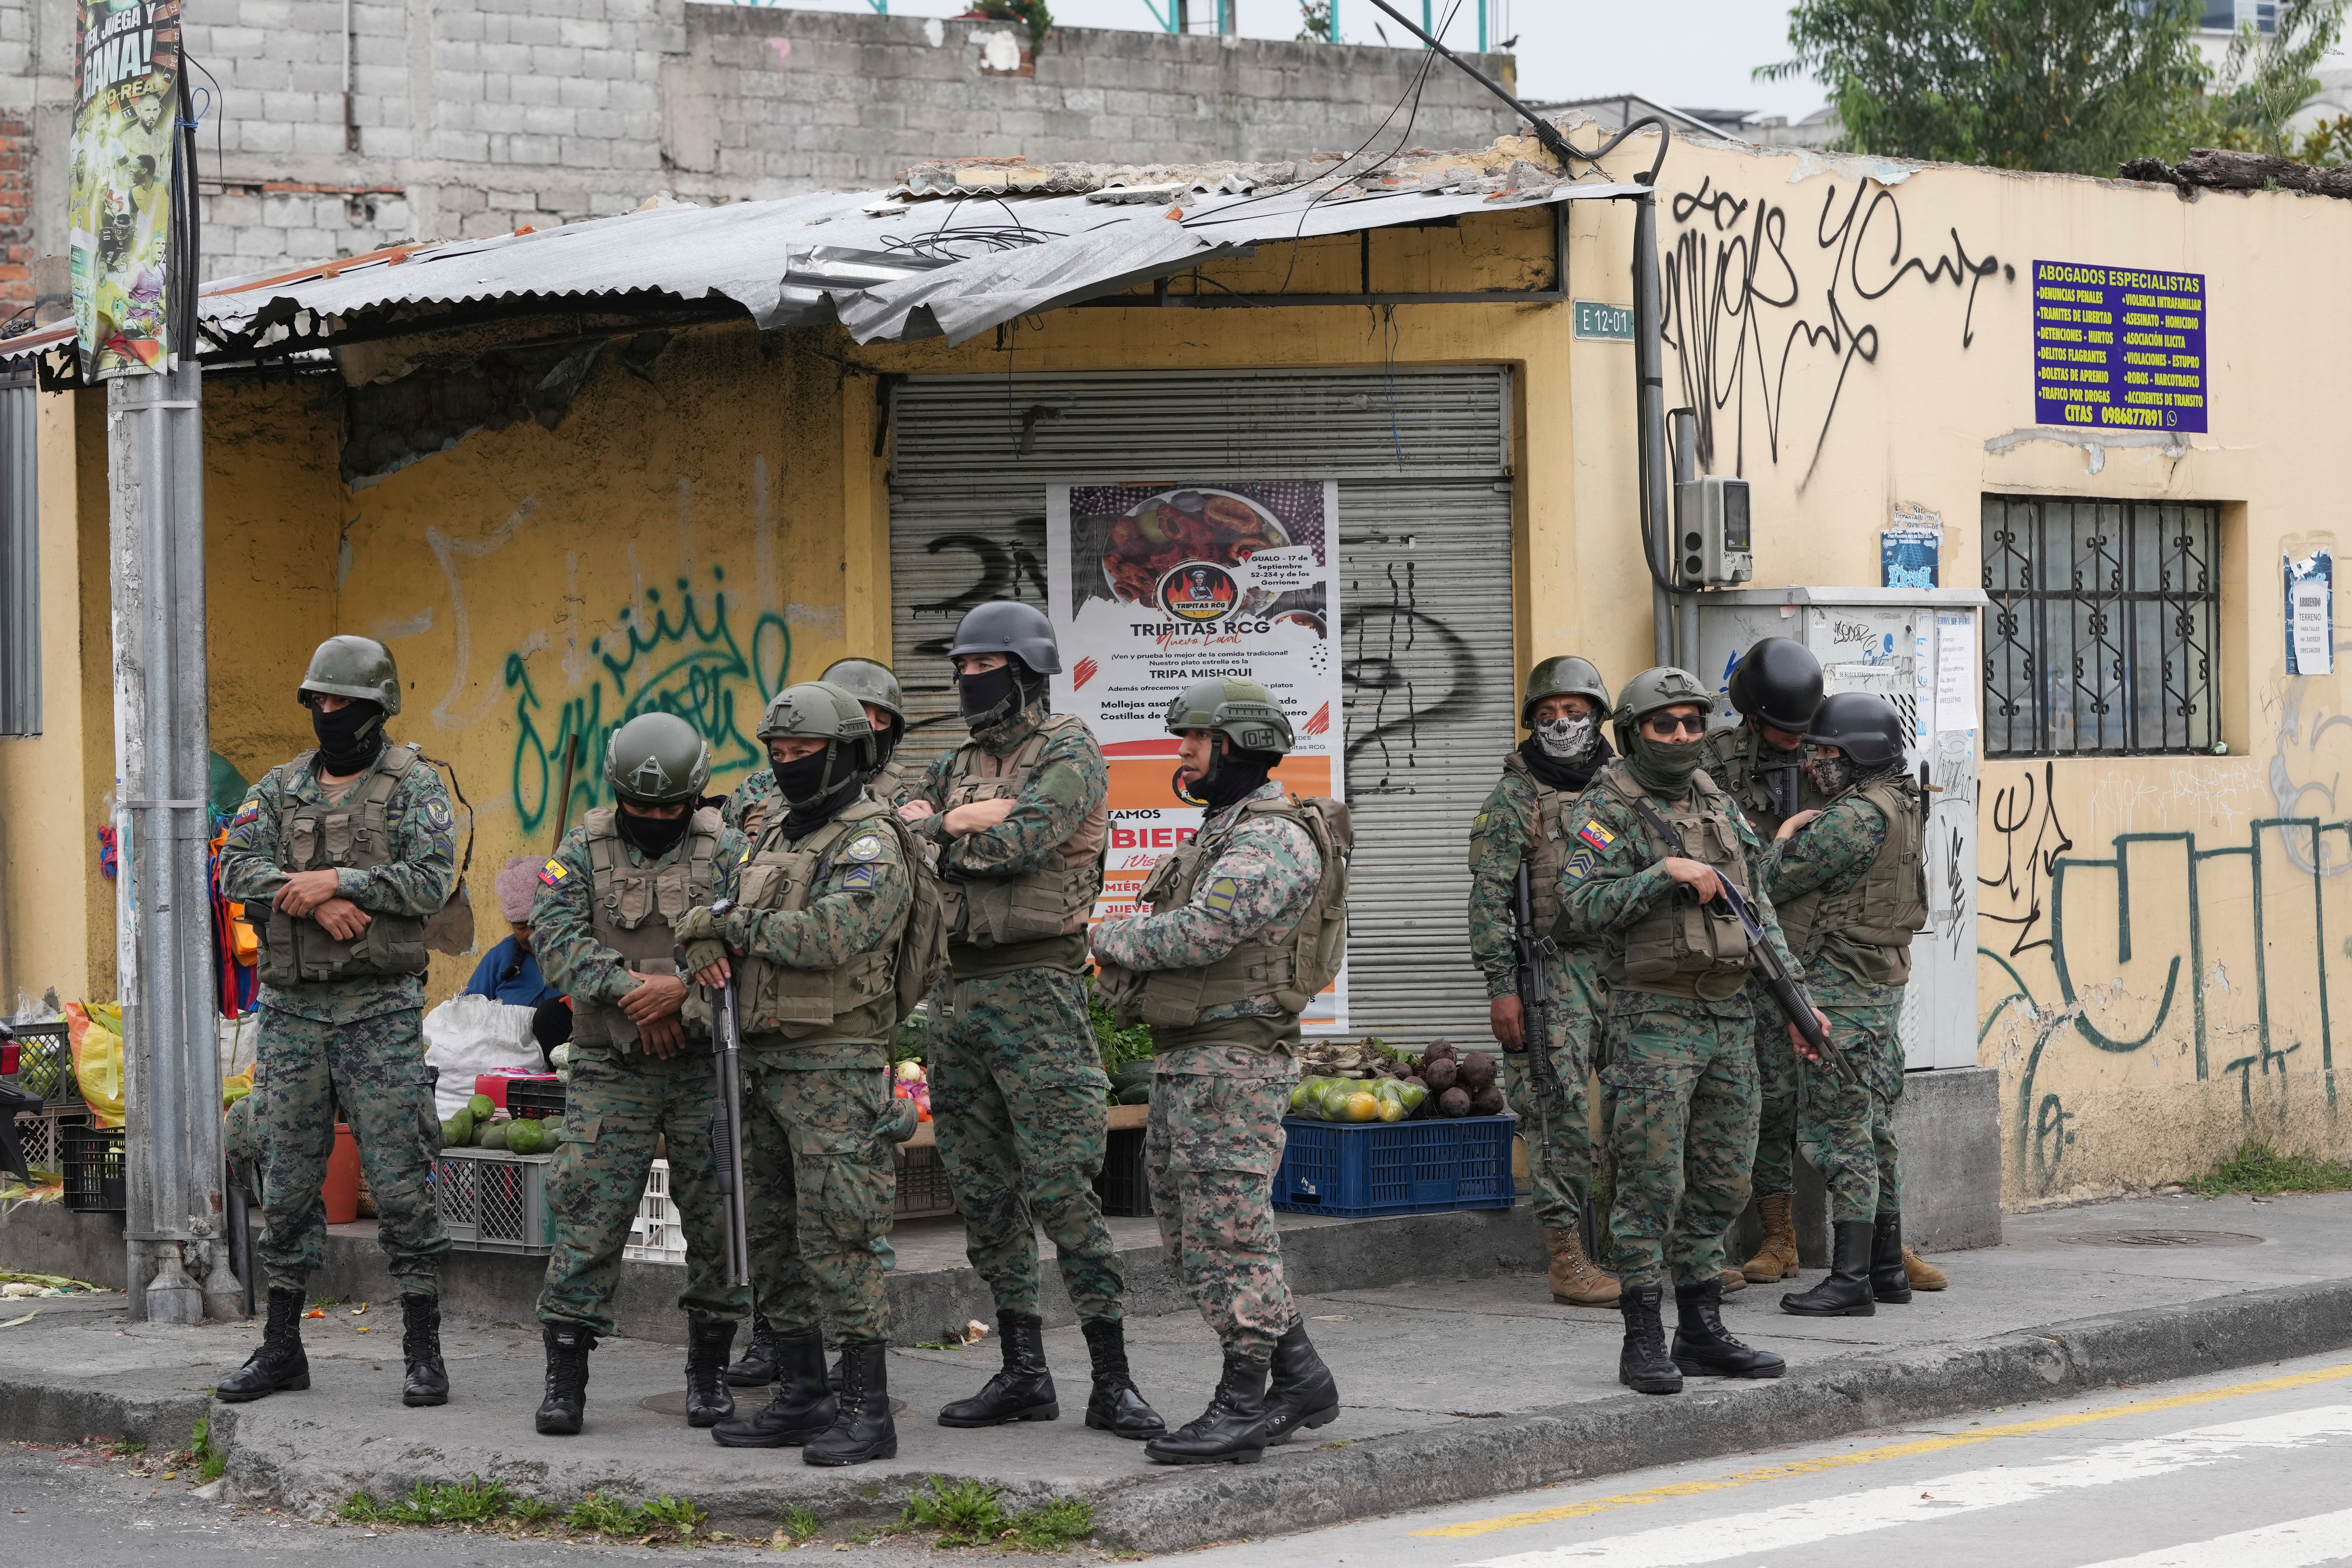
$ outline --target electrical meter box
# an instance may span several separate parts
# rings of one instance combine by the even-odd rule
[[[1929,925],[1913,939],[1913,970],[1901,1013],[1901,1036],[1910,1069],[1977,1066],[1977,806],[1982,676],[1981,612],[1989,601],[1979,589],[1790,587],[1706,593],[1697,597],[1702,679],[1717,692],[1716,724],[1741,722],[1727,697],[1728,676],[1749,647],[1765,637],[1786,637],[1808,646],[1823,666],[1826,692],[1869,691],[1887,698],[1902,715],[1910,738],[1906,764],[1915,780],[1925,763],[1930,782],[1926,837]]]
[[[1752,577],[1750,489],[1746,480],[1718,476],[1707,476],[1677,483],[1675,506],[1677,542],[1676,577],[1683,585],[1721,587],[1747,582]]]

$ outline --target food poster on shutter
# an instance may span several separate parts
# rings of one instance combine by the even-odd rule
[[[1105,888],[1094,918],[1135,913],[1137,895],[1159,862],[1196,835],[1204,812],[1178,792],[1178,739],[1164,727],[1169,704],[1197,680],[1229,675],[1260,681],[1292,721],[1295,747],[1272,775],[1291,795],[1344,797],[1336,481],[1319,479],[1201,480],[1057,485],[1048,489],[1048,599],[1064,667],[1052,684],[1055,710],[1081,716],[1093,729],[1108,763],[1109,835]],[[1347,1028],[1347,967],[1301,1016],[1307,1032],[1339,1032]]]

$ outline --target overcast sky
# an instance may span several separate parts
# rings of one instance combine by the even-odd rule
[[[1749,79],[1753,67],[1786,58],[1786,5],[1772,0],[1489,0],[1490,45],[1516,34],[1521,94],[1530,98],[1562,99],[1633,91],[1682,107],[1750,109],[1800,118],[1823,104],[1825,95],[1810,80],[1765,84]],[[1155,29],[1154,6],[1164,12],[1171,0],[1051,0],[1055,20],[1073,26]],[[1298,0],[1239,0],[1239,28],[1251,37],[1291,37],[1300,26]],[[1367,0],[1339,0],[1342,33],[1348,42],[1377,43],[1376,22],[1401,46],[1406,37]],[[892,16],[952,16],[971,8],[966,0],[887,0]],[[1475,46],[1476,0],[1464,0],[1445,39],[1451,45]],[[791,0],[792,8],[870,12],[870,0]],[[1193,10],[1203,31],[1213,24],[1215,0],[1194,0]],[[1390,0],[1418,20],[1422,0]],[[1444,16],[1447,0],[1433,0],[1433,11]]]

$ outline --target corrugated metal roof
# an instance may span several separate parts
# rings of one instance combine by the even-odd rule
[[[218,342],[259,348],[289,336],[331,342],[338,327],[366,312],[488,302],[530,308],[656,297],[684,303],[731,301],[764,328],[841,322],[859,342],[944,336],[958,342],[1020,316],[1106,295],[1266,244],[1564,201],[1630,196],[1641,187],[1561,180],[1525,139],[1506,138],[1481,153],[1422,155],[1350,174],[1339,164],[1298,184],[1264,184],[1314,165],[923,165],[895,191],[814,195],[710,207],[668,203],[627,215],[472,241],[409,246],[289,272],[224,280],[205,288],[198,303],[208,334]],[[1021,194],[1012,174],[1036,175],[1071,194]],[[939,192],[951,177],[973,182],[952,195],[913,195],[918,184]],[[41,346],[19,341],[0,346],[0,359]]]

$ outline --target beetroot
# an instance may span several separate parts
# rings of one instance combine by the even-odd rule
[[[1441,1094],[1454,1088],[1459,1076],[1459,1067],[1451,1058],[1438,1058],[1424,1062],[1423,1076],[1433,1091]]]
[[[1461,1058],[1459,1081],[1475,1094],[1493,1084],[1496,1077],[1496,1065],[1494,1058],[1486,1053],[1474,1051]]]
[[[1492,1116],[1501,1114],[1505,1106],[1505,1097],[1498,1087],[1490,1084],[1482,1088],[1469,1099],[1469,1114],[1480,1116]]]
[[[1458,1087],[1446,1089],[1436,1100],[1441,1116],[1458,1118],[1469,1113],[1472,1104],[1472,1096]]]

